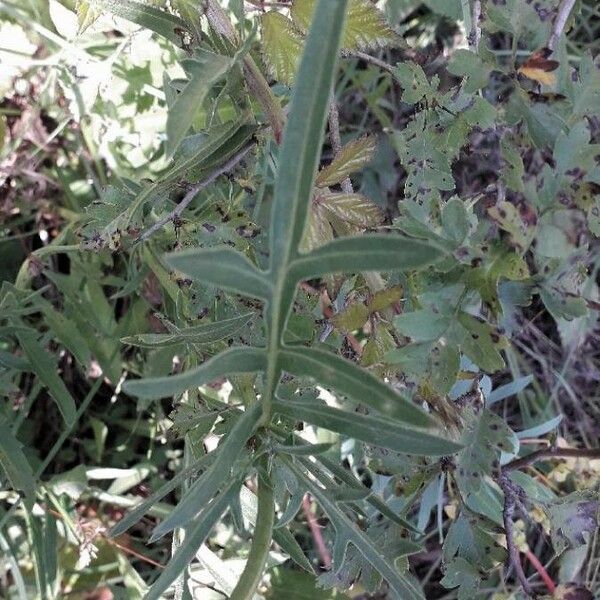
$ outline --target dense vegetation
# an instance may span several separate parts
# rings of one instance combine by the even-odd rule
[[[9,599],[262,598],[514,599],[543,596],[573,600],[600,598],[600,339],[598,277],[600,265],[600,11],[595,0],[100,0],[0,1],[0,384],[0,597]]]

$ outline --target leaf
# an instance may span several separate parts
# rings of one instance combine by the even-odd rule
[[[181,394],[189,389],[195,388],[221,377],[237,373],[244,373],[260,371],[266,367],[266,355],[263,349],[247,347],[240,347],[226,350],[208,360],[196,367],[179,374],[165,377],[150,378],[125,382],[123,388],[126,393],[144,399],[158,399]]]
[[[383,222],[383,215],[379,207],[365,197],[360,194],[347,194],[342,192],[340,193],[331,193],[318,197],[318,201],[320,206],[332,222],[337,232],[342,235],[352,232],[352,228],[364,229],[371,227],[375,227]]]
[[[329,165],[325,166],[318,174],[316,180],[317,187],[329,187],[340,183],[350,175],[364,168],[373,158],[376,149],[377,139],[373,136],[366,135],[351,141],[344,146]]]
[[[31,506],[35,500],[36,486],[36,482],[30,465],[22,450],[21,445],[12,433],[9,427],[5,423],[0,423],[0,465],[14,490],[20,491],[24,494]]]
[[[474,597],[479,589],[479,585],[481,580],[481,575],[478,571],[475,565],[471,564],[462,558],[458,557],[445,566],[444,576],[439,582],[448,589],[459,587],[457,600],[469,600]]]
[[[461,311],[453,322],[450,335],[458,344],[464,354],[482,369],[488,372],[496,372],[504,367],[504,361],[496,346],[498,335],[488,323],[480,321],[467,313]]]
[[[482,58],[470,50],[464,49],[456,49],[453,53],[448,64],[447,70],[452,74],[467,78],[464,87],[464,91],[468,93],[472,93],[486,86],[488,81],[491,70],[483,61]]]
[[[486,475],[491,475],[499,463],[501,452],[512,453],[518,448],[518,441],[515,435],[503,419],[486,408],[480,413],[466,405],[462,410],[468,415],[466,427],[461,438],[464,447],[458,455],[457,460],[458,469],[457,480],[463,494],[467,496],[479,490]]]
[[[286,85],[292,85],[297,71],[304,42],[303,38],[290,19],[275,11],[270,11],[261,16],[262,36],[262,50],[264,59],[275,78]]]
[[[246,313],[232,318],[178,330],[177,332],[172,333],[150,334],[140,334],[123,338],[121,341],[127,344],[144,347],[162,347],[175,345],[183,343],[200,344],[210,344],[223,339],[230,337],[248,324],[255,313]]]
[[[131,0],[98,0],[101,7],[120,17],[133,22],[139,25],[155,32],[179,46],[183,46],[182,37],[185,33],[192,35],[185,21],[174,15],[150,5],[144,3]],[[87,17],[88,11],[84,17],[84,24],[87,23]]]
[[[404,271],[424,267],[437,261],[443,256],[443,251],[425,242],[393,235],[377,234],[370,234],[357,237],[339,238],[295,260],[291,265],[291,271],[295,280],[307,279],[333,273],[369,271]]]
[[[438,456],[455,453],[461,446],[453,442],[428,433],[424,430],[414,427],[408,427],[392,419],[386,419],[376,416],[350,412],[314,403],[290,402],[276,399],[274,403],[274,410],[283,416],[296,420],[300,420],[335,432],[350,438],[358,439],[368,444],[393,450],[418,455],[431,455]]]
[[[347,360],[332,353],[314,348],[285,348],[280,351],[279,365],[282,369],[297,376],[309,376],[325,387],[332,388],[345,395],[388,416],[398,418],[415,425],[428,426],[431,422],[427,414],[406,398],[397,393],[376,377]]]
[[[600,522],[600,501],[596,490],[589,489],[571,493],[556,500],[545,508],[550,522],[552,543],[557,554],[560,554],[568,548],[574,548],[589,543]]]
[[[427,308],[401,314],[394,317],[394,325],[399,332],[408,337],[415,342],[421,342],[434,341],[440,338],[450,326],[452,318],[452,313],[432,307]]]
[[[406,62],[397,64],[394,72],[395,77],[403,88],[402,100],[409,104],[416,104],[425,98],[429,100],[433,99],[436,94],[436,89],[431,85],[424,72],[421,66],[413,62]]]
[[[248,440],[253,434],[256,429],[260,415],[260,403],[255,403],[240,416],[233,427],[220,442],[215,460],[205,472],[190,486],[185,495],[169,516],[154,529],[150,542],[155,541],[178,527],[184,527],[202,511],[204,507],[232,476],[232,470],[234,479],[239,479],[234,465],[242,453]]]
[[[271,291],[271,283],[265,274],[257,269],[243,254],[229,248],[218,247],[206,249],[191,249],[166,255],[165,260],[173,268],[192,278],[217,287],[244,295],[265,300],[269,298]]]
[[[402,40],[389,26],[386,22],[384,16],[370,0],[350,0],[345,31],[342,43],[342,47],[347,50],[361,50],[376,49],[382,46],[390,44],[398,45]],[[316,0],[294,0],[291,11],[291,15],[295,23],[303,30],[307,29],[315,10]]]
[[[198,109],[202,104],[206,96],[214,84],[224,76],[233,64],[233,59],[200,49],[195,52],[194,58],[182,60],[181,63],[188,76],[188,83],[176,98],[168,113],[166,130],[167,136],[166,153],[168,157],[172,156],[189,130]]]
[[[365,533],[361,531],[329,497],[326,491],[309,478],[289,460],[284,463],[293,471],[297,478],[314,497],[328,516],[336,531],[336,541],[332,569],[335,574],[342,568],[348,545],[352,544],[364,558],[387,582],[393,592],[400,598],[404,600],[424,600],[423,594],[418,584],[411,578],[399,572],[394,566],[392,562],[387,560],[380,550]]]
[[[183,572],[195,555],[198,549],[206,539],[215,524],[221,517],[227,508],[235,499],[239,493],[240,481],[235,478],[208,506],[204,507],[192,525],[186,529],[186,535],[184,541],[178,548],[166,567],[152,586],[145,597],[145,600],[159,600],[169,587]]]
[[[75,422],[76,412],[76,405],[74,400],[61,378],[58,376],[55,363],[51,354],[39,345],[36,332],[20,330],[16,332],[19,343],[23,350],[33,370],[47,389],[50,394],[56,403],[66,425],[70,426]]]
[[[134,525],[157,503],[170,493],[179,487],[188,479],[193,475],[210,464],[215,459],[215,452],[203,456],[192,465],[184,469],[178,473],[169,481],[141,502],[137,504],[119,521],[109,530],[110,537],[118,537]]]

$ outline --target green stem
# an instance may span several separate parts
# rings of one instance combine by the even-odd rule
[[[252,545],[245,568],[235,588],[230,596],[230,600],[251,600],[254,595],[262,577],[272,540],[275,510],[273,489],[268,481],[258,476],[258,500],[257,515]]]

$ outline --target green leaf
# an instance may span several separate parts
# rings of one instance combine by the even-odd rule
[[[311,28],[294,89],[288,122],[285,130],[274,193],[275,200],[271,222],[271,258],[274,271],[286,264],[299,246],[304,231],[324,133],[324,127],[328,111],[330,90],[335,70],[340,40],[340,33],[344,25],[346,0],[330,0],[319,4],[319,17]]]
[[[232,249],[218,247],[207,249],[191,249],[166,255],[165,260],[173,268],[187,275],[191,278],[201,281],[204,285],[208,284],[244,295],[265,300],[269,299],[271,291],[271,283],[265,274],[257,269],[243,254]]]
[[[469,600],[474,597],[479,589],[479,585],[481,580],[481,575],[478,571],[475,565],[468,563],[465,559],[458,557],[445,566],[444,576],[439,582],[448,589],[459,587],[457,600]]]
[[[344,146],[334,158],[332,162],[321,170],[316,177],[316,185],[320,187],[327,187],[341,183],[345,179],[350,175],[360,170],[372,160],[376,149],[377,139],[373,136],[368,135],[353,140]]]
[[[424,595],[416,582],[412,578],[400,573],[388,559],[381,552],[379,547],[346,516],[329,497],[325,490],[310,479],[292,462],[286,460],[285,464],[293,471],[297,478],[314,497],[328,516],[336,532],[336,550],[333,557],[333,573],[337,572],[342,568],[348,545],[352,544],[364,558],[387,582],[393,592],[400,598],[404,600],[424,600]]]
[[[147,4],[130,0],[100,0],[101,7],[109,11],[119,17],[123,18],[155,32],[179,46],[183,46],[183,34],[193,35],[185,22],[180,18],[172,14]],[[81,19],[83,18],[83,25],[88,23],[88,12],[84,15],[78,10]],[[82,22],[80,19],[80,27]]]
[[[464,87],[464,91],[468,93],[472,93],[486,86],[488,81],[491,70],[483,61],[480,56],[471,51],[466,49],[457,49],[451,56],[447,69],[452,74],[467,78]]]
[[[459,444],[431,434],[425,430],[415,427],[408,427],[400,422],[393,419],[345,411],[316,403],[308,403],[292,402],[276,399],[274,403],[274,411],[293,420],[300,420],[335,432],[350,438],[358,439],[368,444],[396,451],[418,455],[430,455],[439,456],[455,453],[461,448]]]
[[[369,271],[405,271],[428,266],[443,257],[443,251],[425,242],[393,235],[371,234],[358,237],[339,238],[295,260],[291,265],[291,272],[295,281],[335,273]]]
[[[427,414],[406,398],[393,390],[378,378],[349,361],[330,352],[314,348],[286,348],[280,350],[279,363],[281,368],[297,376],[307,376],[313,378],[322,385],[336,390],[360,403],[375,409],[383,415],[399,418],[409,423],[420,426],[430,425],[431,421]]]
[[[167,495],[175,490],[194,474],[211,464],[215,457],[215,453],[213,452],[202,457],[192,465],[179,472],[169,481],[133,508],[119,521],[109,530],[110,537],[118,537],[138,522],[155,505]]]
[[[202,511],[204,507],[232,476],[232,470],[234,478],[238,478],[235,465],[243,451],[248,440],[256,429],[260,415],[260,403],[255,403],[240,416],[233,427],[221,441],[217,449],[216,458],[212,464],[191,486],[181,501],[165,520],[154,529],[150,542],[154,541],[165,535],[177,527],[184,527]]]
[[[255,313],[246,313],[232,318],[178,330],[172,333],[152,334],[140,334],[133,336],[122,338],[122,342],[131,345],[145,347],[162,347],[175,345],[183,343],[200,344],[210,344],[231,336],[244,327],[249,323]]]
[[[409,104],[415,104],[425,99],[430,100],[434,98],[437,92],[436,88],[431,85],[424,72],[421,66],[413,62],[405,62],[397,65],[393,74],[403,88],[402,100]]]
[[[233,64],[233,59],[204,50],[197,50],[193,58],[180,61],[188,76],[188,83],[176,98],[168,113],[166,130],[167,134],[166,155],[172,156],[189,130],[197,111],[202,104],[206,96],[214,84],[224,76]]]
[[[186,535],[184,541],[179,547],[166,567],[152,586],[145,597],[145,600],[159,600],[172,583],[182,574],[195,555],[198,549],[204,542],[215,524],[221,517],[225,511],[235,500],[239,493],[240,481],[235,479],[206,507],[201,507],[201,511],[191,526],[186,529]]]
[[[361,50],[376,49],[382,46],[392,44],[398,45],[402,40],[389,26],[386,22],[384,16],[370,0],[350,0],[345,31],[342,43],[342,48],[350,50]],[[306,30],[315,10],[316,0],[294,0],[292,7],[291,14],[294,21],[301,29]],[[320,19],[322,14],[318,13]]]
[[[499,338],[498,335],[488,323],[480,321],[467,313],[461,311],[453,322],[449,337],[456,341],[464,354],[482,369],[488,372],[496,372],[504,367],[504,361],[496,346],[495,338]]]
[[[484,477],[493,474],[494,470],[499,464],[501,452],[514,453],[518,448],[518,441],[514,433],[502,418],[485,408],[479,415],[474,409],[465,406],[462,412],[467,414],[467,421],[465,430],[461,438],[464,447],[459,454],[457,460],[458,469],[457,474],[457,480],[462,493],[466,496],[480,489]]]
[[[303,37],[295,27],[292,21],[283,15],[275,11],[269,11],[261,17],[262,35],[262,49],[264,58],[275,79],[287,85],[292,85],[297,71],[304,42]]]
[[[262,371],[266,366],[266,354],[263,349],[246,347],[228,349],[213,357],[196,367],[179,374],[165,377],[150,378],[125,382],[123,389],[128,394],[145,399],[158,399],[181,394],[187,390],[198,387],[220,377],[238,373],[244,373]]]
[[[450,326],[452,319],[452,314],[448,311],[431,307],[398,315],[394,319],[394,325],[399,332],[408,337],[415,342],[421,342],[434,341],[440,338]]]
[[[357,229],[359,230],[380,225],[383,220],[383,215],[380,208],[361,194],[348,194],[341,192],[339,193],[331,193],[321,196],[317,196],[319,205],[332,222],[336,231],[342,235],[353,232]]]
[[[56,403],[67,426],[71,425],[75,422],[76,409],[76,405],[74,400],[63,381],[58,375],[56,366],[52,356],[43,348],[39,345],[36,332],[31,331],[18,331],[16,334],[20,345],[30,363],[31,367],[44,385]]]
[[[30,465],[22,450],[21,445],[13,435],[10,429],[6,424],[0,423],[0,465],[13,488],[24,493],[30,505],[32,505],[35,499],[36,485],[35,479]]]

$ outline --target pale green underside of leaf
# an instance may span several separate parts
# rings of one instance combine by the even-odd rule
[[[371,271],[406,271],[427,266],[442,258],[443,251],[427,243],[398,236],[379,234],[371,234],[358,237],[339,238],[313,251],[294,260],[290,267],[295,280],[307,279],[333,273]]]
[[[196,367],[177,375],[128,381],[123,386],[124,391],[130,395],[146,399],[158,399],[181,394],[187,390],[195,388],[221,377],[233,374],[263,371],[266,367],[266,354],[263,348],[240,347],[227,350],[213,357]]]
[[[191,486],[184,497],[168,517],[155,528],[151,537],[150,541],[154,541],[178,527],[185,527],[204,507],[225,484],[232,476],[238,478],[238,473],[231,474],[235,463],[243,452],[247,441],[252,435],[256,429],[261,412],[260,405],[256,403],[245,411],[238,419],[232,429],[221,441],[216,451],[216,457],[212,464]]]
[[[265,274],[257,269],[243,254],[229,248],[215,248],[211,249],[194,249],[165,255],[166,262],[175,269],[205,284],[213,285],[222,289],[265,300],[269,299],[271,291],[271,283]]]
[[[456,453],[462,447],[453,442],[431,434],[424,430],[411,426],[407,427],[400,422],[372,415],[350,412],[319,404],[283,401],[278,399],[274,403],[274,411],[293,420],[300,420],[339,433],[350,438],[355,438],[371,445],[377,446],[400,452],[418,455],[428,455],[439,456]]]
[[[233,318],[182,329],[175,333],[149,334],[142,334],[126,337],[121,340],[124,343],[136,346],[147,347],[162,347],[175,345],[183,343],[202,344],[209,344],[229,337],[234,334],[248,324],[254,313],[247,313]]]
[[[320,187],[327,187],[341,183],[348,176],[360,170],[368,164],[372,159],[374,155],[377,141],[375,137],[371,136],[364,136],[350,142],[343,147],[330,164],[324,167],[318,174],[316,178],[316,185]]]
[[[397,418],[417,426],[430,426],[431,421],[427,414],[373,375],[349,361],[330,352],[314,348],[291,348],[285,347],[279,351],[279,364],[282,369],[297,376],[308,376],[313,378],[320,384],[326,387],[334,389],[364,405],[375,409],[383,415]]]
[[[0,422],[0,464],[13,489],[23,492],[32,505],[35,498],[36,483],[29,463],[22,450],[21,445],[13,435],[10,429],[4,424]]]

